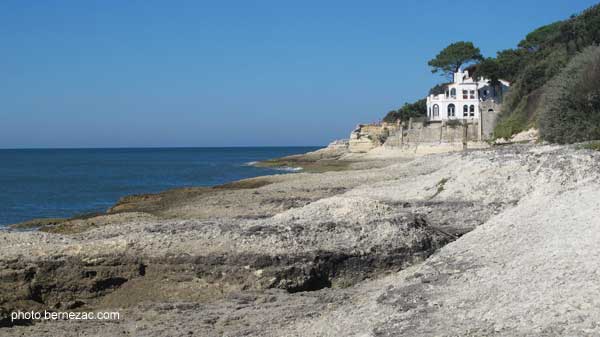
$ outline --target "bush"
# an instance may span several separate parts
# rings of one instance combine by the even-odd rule
[[[527,129],[527,124],[526,117],[520,114],[515,114],[513,113],[500,121],[496,126],[493,133],[495,139],[500,138],[510,139],[514,134],[521,132]]]
[[[498,53],[496,59],[499,77],[511,81],[511,87],[508,95],[503,101],[502,112],[499,118],[499,124],[494,133],[510,136],[509,132],[518,132],[537,124],[538,101],[537,96],[541,94],[547,83],[560,73],[572,58],[587,47],[600,44],[600,4],[596,4],[579,15],[574,15],[569,19],[544,26],[527,35],[525,39],[520,42],[518,48],[505,50]]]
[[[436,95],[444,94],[449,84],[452,84],[450,83],[443,83],[441,84],[437,84],[429,90],[429,95]]]
[[[380,144],[384,144],[385,142],[389,137],[390,133],[388,129],[386,127],[382,132],[382,133],[377,135],[377,140]]]
[[[541,137],[545,140],[558,143],[571,143],[596,139],[600,139],[600,46],[585,48],[579,55],[575,56],[563,70],[554,78],[546,84],[537,112]]]
[[[384,122],[393,123],[399,120],[404,121],[408,120],[412,117],[413,118],[422,117],[426,116],[427,110],[426,103],[426,99],[422,99],[412,103],[406,103],[399,109],[390,111],[383,119]]]
[[[451,128],[456,128],[463,125],[463,122],[461,120],[455,119],[451,119],[446,122],[446,125]]]
[[[500,116],[497,124],[494,129],[494,138],[502,138],[509,139],[512,135],[527,130],[532,127],[536,126],[536,111],[540,102],[543,89],[538,89],[523,97],[519,96],[518,88],[514,91],[509,91],[505,100],[506,103],[504,105],[508,107],[513,106],[512,109],[505,113],[503,112]]]
[[[587,149],[596,151],[600,151],[600,141],[593,141],[588,143],[582,144],[577,148],[581,149]]]

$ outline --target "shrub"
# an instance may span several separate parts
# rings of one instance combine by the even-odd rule
[[[526,116],[519,114],[513,113],[500,121],[496,126],[493,133],[495,139],[500,138],[510,139],[514,134],[524,131],[527,127],[525,126],[527,125]]]
[[[503,101],[502,113],[499,117],[499,124],[494,134],[504,134],[512,130],[519,132],[537,123],[537,103],[536,95],[539,95],[548,82],[562,71],[562,70],[573,57],[587,47],[600,44],[600,4],[596,4],[578,15],[574,15],[569,19],[541,27],[529,34],[519,44],[518,48],[498,52],[496,59],[499,77],[511,81],[511,86],[509,94]]]
[[[437,84],[429,90],[429,95],[437,95],[444,94],[449,84],[452,84],[449,82],[447,83]]]
[[[558,143],[571,143],[595,139],[600,139],[600,47],[595,46],[584,49],[579,55],[575,56],[559,74],[546,84],[537,112],[541,137],[545,140]]]
[[[579,145],[578,148],[581,149],[587,149],[591,150],[600,151],[600,141],[593,141],[591,142]]]
[[[378,142],[381,144],[384,144],[385,142],[389,137],[390,133],[388,129],[386,128],[384,129],[383,129],[382,133],[377,135],[376,137]]]
[[[383,121],[390,123],[394,123],[398,120],[404,121],[408,120],[412,117],[413,118],[426,116],[427,111],[426,104],[426,99],[421,99],[411,103],[405,103],[400,109],[391,111],[384,117]]]
[[[518,91],[511,91],[507,94],[505,106],[513,105],[514,107],[507,113],[503,113],[500,117],[497,124],[494,129],[494,138],[503,138],[508,139],[515,134],[526,130],[536,125],[536,116],[535,112],[538,108],[543,90],[542,89],[538,89],[523,97],[518,96]],[[515,103],[515,97],[517,100]]]
[[[456,128],[463,125],[462,121],[457,119],[451,119],[446,122],[446,125],[451,128]]]

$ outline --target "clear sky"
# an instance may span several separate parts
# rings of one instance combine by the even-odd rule
[[[426,63],[449,43],[461,40],[473,41],[486,56],[494,56],[498,50],[514,47],[525,34],[536,28],[579,12],[597,2],[590,0],[435,1],[431,0],[381,1],[280,1],[127,1],[41,1],[1,0],[0,8],[0,148],[37,147],[237,146],[322,145],[334,139],[347,137],[356,124],[377,121],[388,111],[426,95],[429,88],[443,79],[431,73]]]

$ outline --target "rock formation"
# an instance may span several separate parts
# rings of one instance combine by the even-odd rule
[[[192,336],[531,336],[600,335],[600,325],[598,223],[600,216],[600,153],[571,146],[513,145],[492,149],[422,156],[371,159],[354,155],[345,170],[273,176],[247,180],[218,188],[174,191],[126,199],[110,214],[63,226],[56,232],[0,231],[0,296],[1,336],[82,336]],[[123,319],[109,322],[27,321],[11,322],[9,312],[14,310],[119,311]]]

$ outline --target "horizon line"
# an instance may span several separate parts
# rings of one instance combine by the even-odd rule
[[[81,150],[104,149],[197,149],[201,148],[206,149],[214,149],[237,148],[279,148],[302,147],[325,147],[328,145],[253,145],[249,146],[243,145],[235,145],[231,146],[126,146],[104,147],[13,147],[15,148],[6,147],[8,148],[0,147],[0,151],[5,150]]]

